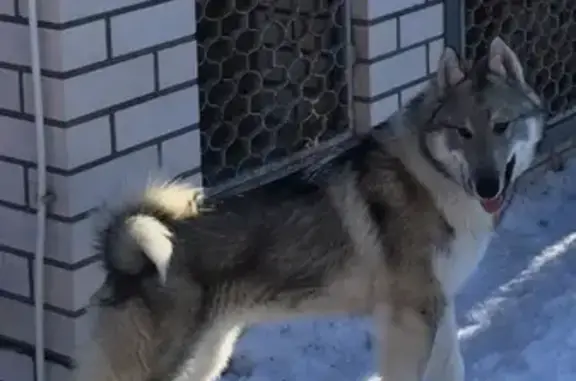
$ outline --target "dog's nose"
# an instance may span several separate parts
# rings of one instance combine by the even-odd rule
[[[495,175],[482,175],[477,177],[475,183],[475,189],[478,196],[483,199],[491,199],[499,195],[500,189],[500,183],[499,178]]]

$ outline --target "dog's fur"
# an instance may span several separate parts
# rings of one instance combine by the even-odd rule
[[[384,128],[364,138],[356,146],[310,174],[305,171],[239,196],[204,200],[200,191],[177,183],[149,188],[141,200],[123,207],[109,222],[98,241],[108,278],[93,300],[97,314],[92,350],[81,363],[78,381],[167,381],[174,380],[207,381],[216,380],[225,367],[242,329],[250,324],[298,315],[340,313],[372,315],[378,332],[380,372],[385,381],[421,381],[426,371],[431,381],[463,381],[464,370],[456,335],[453,298],[483,255],[494,227],[494,214],[501,205],[496,201],[529,166],[542,133],[543,120],[539,99],[525,82],[517,57],[501,39],[495,39],[487,58],[465,71],[455,53],[448,47],[439,63],[437,78]]]

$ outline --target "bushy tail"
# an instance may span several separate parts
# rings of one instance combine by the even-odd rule
[[[160,185],[149,186],[140,199],[122,207],[114,214],[102,233],[100,240],[100,247],[107,270],[128,275],[136,275],[145,270],[146,266],[153,265],[158,273],[162,282],[166,281],[166,276],[173,250],[172,232],[170,228],[173,222],[198,215],[198,209],[203,196],[202,189],[179,183],[174,182]]]

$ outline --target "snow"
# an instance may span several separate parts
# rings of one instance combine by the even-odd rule
[[[484,260],[457,300],[460,329],[459,335],[464,353],[468,381],[572,381],[576,378],[576,161],[568,162],[564,172],[549,172],[537,175],[538,181],[532,181],[518,191],[500,226]],[[261,325],[250,329],[240,341],[228,371],[223,377],[223,381],[379,381],[372,353],[371,324],[369,319],[336,317],[329,320],[316,320],[304,319],[278,324]]]

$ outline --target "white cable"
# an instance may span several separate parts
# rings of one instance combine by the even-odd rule
[[[46,216],[46,154],[45,133],[40,62],[39,37],[37,7],[37,0],[28,0],[32,77],[34,101],[34,112],[36,132],[37,167],[37,224],[34,269],[34,292],[35,314],[35,363],[36,381],[45,381],[44,344],[44,271]]]

